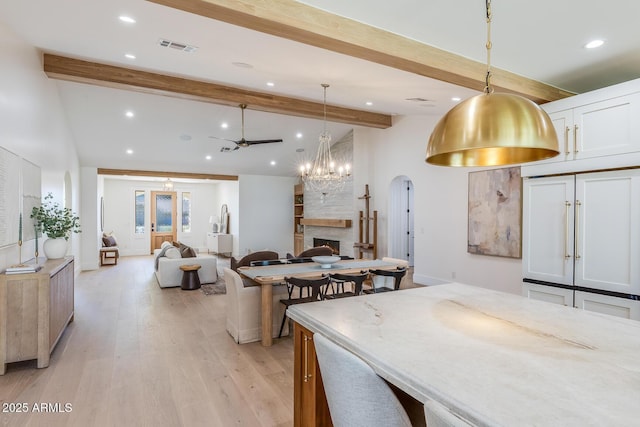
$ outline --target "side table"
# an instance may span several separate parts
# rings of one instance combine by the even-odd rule
[[[179,267],[183,271],[183,275],[181,285],[181,290],[191,290],[200,289],[201,285],[198,274],[198,270],[202,267],[196,263],[191,265],[183,265]]]

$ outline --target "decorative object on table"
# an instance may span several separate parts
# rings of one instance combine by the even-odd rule
[[[370,215],[370,205],[369,200],[371,197],[369,193],[369,187],[367,183],[365,186],[365,194],[358,199],[365,199],[365,212],[359,210],[359,233],[358,242],[354,243],[354,248],[356,248],[356,258],[362,258],[363,252],[370,251],[373,259],[377,259],[377,211],[373,210],[373,216]],[[373,232],[372,240],[370,240],[370,228],[372,228]]]
[[[229,232],[229,215],[228,208],[227,204],[223,204],[221,208],[220,221],[219,228],[219,232],[223,234],[228,234]]]
[[[553,157],[559,154],[558,139],[553,125],[547,113],[531,100],[512,94],[494,92],[491,82],[491,1],[486,0],[487,44],[486,42],[487,58],[486,85],[483,93],[463,101],[452,109],[438,122],[429,139],[426,155],[427,163],[444,166],[494,166],[530,162]]]
[[[321,194],[321,201],[324,201],[328,194],[341,191],[346,181],[350,179],[351,175],[351,167],[348,163],[343,165],[337,165],[332,156],[330,147],[331,143],[331,135],[327,130],[327,118],[326,91],[329,86],[327,83],[321,85],[324,90],[324,100],[323,104],[324,120],[324,129],[319,138],[319,144],[314,162],[300,166],[300,172],[303,182],[313,191]]]
[[[514,167],[474,172],[469,173],[468,220],[468,252],[473,254],[490,255],[514,258],[521,258],[521,178],[520,167]]]
[[[41,232],[46,234],[48,238],[43,245],[43,250],[48,259],[59,259],[65,256],[67,248],[67,242],[71,233],[81,233],[79,217],[68,208],[63,208],[57,202],[53,202],[53,196],[49,192],[40,206],[32,208],[31,216],[35,221],[36,233]]]
[[[332,265],[341,260],[340,256],[315,256],[311,258],[313,262],[319,263],[321,266],[321,268],[329,269],[333,266]]]

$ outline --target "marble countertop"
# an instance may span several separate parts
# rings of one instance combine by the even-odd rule
[[[533,300],[519,296],[456,283],[291,306],[288,311],[289,317],[314,332],[319,332],[367,361],[379,375],[422,402],[434,399],[477,425],[506,426],[620,426],[637,425],[640,419],[640,322],[623,319]]]

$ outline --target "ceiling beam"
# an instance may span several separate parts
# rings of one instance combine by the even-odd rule
[[[244,0],[147,0],[153,2],[224,22],[355,57],[438,80],[480,91],[485,87],[486,64],[471,60],[395,34],[317,9],[293,0],[270,0],[266,1]],[[538,103],[553,101],[573,95],[573,93],[499,69],[492,67],[492,85],[496,91],[518,94]]]
[[[175,172],[155,171],[133,170],[97,168],[97,175],[131,176],[146,177],[179,178],[203,180],[215,180],[238,181],[238,175],[232,175],[209,174],[197,173]]]
[[[175,97],[237,107],[241,104],[246,104],[248,109],[316,119],[324,119],[324,105],[320,103],[253,91],[207,82],[149,72],[44,53],[43,70],[50,78],[96,85]],[[326,116],[329,121],[383,129],[388,128],[392,125],[392,119],[389,115],[328,105],[326,105]]]

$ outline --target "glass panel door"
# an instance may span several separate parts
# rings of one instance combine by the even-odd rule
[[[154,249],[158,249],[164,241],[172,242],[177,240],[176,225],[176,192],[159,192],[151,192],[151,253],[153,253]]]

